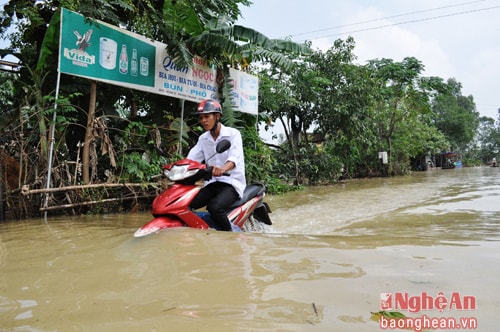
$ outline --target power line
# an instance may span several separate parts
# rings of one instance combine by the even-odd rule
[[[453,5],[438,7],[419,11],[415,11],[401,14],[394,15],[381,18],[364,21],[341,25],[305,32],[289,35],[289,37],[293,37],[320,32],[352,26],[375,22],[388,19],[406,16],[423,13],[428,12],[455,7],[486,1],[487,0],[479,0],[475,1],[471,1],[457,4]]]
[[[367,31],[372,30],[377,30],[389,27],[408,24],[439,19],[442,18],[461,15],[476,12],[484,11],[493,9],[500,8],[500,5],[495,6],[477,9],[448,14],[431,17],[413,20],[396,23],[394,23],[373,27],[368,28],[349,31],[347,32],[325,35],[308,39],[306,40],[313,40],[321,38],[325,38],[330,37],[350,34]]]

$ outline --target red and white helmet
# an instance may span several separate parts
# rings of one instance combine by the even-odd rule
[[[220,104],[218,101],[211,99],[208,99],[204,100],[198,105],[197,110],[195,113],[196,114],[218,113],[222,114],[222,109]]]

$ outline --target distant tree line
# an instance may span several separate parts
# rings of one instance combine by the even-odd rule
[[[374,59],[362,65],[355,63],[355,39],[336,40],[328,51],[312,50],[310,43],[298,44],[289,40],[271,39],[249,27],[236,25],[241,6],[252,5],[248,0],[186,0],[168,1],[84,0],[42,1],[10,0],[0,15],[0,33],[11,41],[10,49],[0,50],[0,58],[13,54],[19,61],[19,70],[0,72],[0,143],[2,164],[2,199],[9,210],[16,210],[15,217],[22,218],[37,215],[41,200],[22,195],[22,190],[44,189],[50,166],[52,186],[61,188],[102,183],[150,183],[166,160],[158,154],[157,147],[167,152],[167,161],[177,159],[193,145],[202,131],[196,118],[181,118],[182,106],[189,112],[196,106],[191,102],[181,103],[178,99],[136,91],[62,74],[56,118],[53,122],[59,41],[58,16],[62,6],[90,18],[101,20],[165,43],[168,51],[179,67],[189,65],[195,55],[201,56],[217,68],[218,92],[224,108],[223,123],[240,128],[243,135],[248,180],[264,182],[272,194],[300,188],[304,184],[332,184],[343,178],[398,175],[410,172],[415,161],[427,156],[431,158],[443,151],[455,151],[465,165],[487,164],[498,152],[500,129],[498,120],[480,117],[472,96],[462,96],[460,82],[453,78],[423,77],[424,66],[418,59],[408,57],[399,62],[389,59]],[[259,117],[236,112],[231,105],[227,70],[231,67],[259,76]],[[282,123],[285,132],[271,144],[261,141],[257,127]],[[74,198],[63,192],[64,200],[80,201],[83,195],[96,202],[110,192],[105,188],[79,191]],[[381,151],[387,152],[388,163],[384,165],[378,157]],[[55,145],[55,154],[49,155],[50,143]],[[97,100],[89,99],[94,88]]]

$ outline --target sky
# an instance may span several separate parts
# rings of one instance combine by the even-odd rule
[[[296,42],[311,41],[313,49],[328,50],[336,39],[346,39],[350,34],[357,44],[354,53],[357,57],[356,63],[363,64],[372,59],[388,58],[398,62],[409,56],[414,57],[421,61],[425,67],[424,76],[439,76],[444,79],[454,78],[462,84],[462,95],[467,96],[472,95],[481,115],[496,119],[500,105],[500,0],[380,0],[376,1],[362,0],[250,0],[254,3],[248,7],[241,7],[242,17],[237,23],[254,29],[271,38],[282,38],[289,37]],[[8,1],[0,0],[0,9]],[[0,41],[1,46],[5,48],[5,41]]]
[[[236,23],[256,30],[271,38],[282,38],[289,37],[295,42],[311,41],[313,49],[328,50],[336,39],[346,39],[349,35],[354,38],[356,45],[353,53],[357,56],[356,64],[366,64],[366,60],[386,58],[399,62],[406,57],[415,57],[426,66],[422,76],[437,76],[445,79],[454,78],[462,84],[462,96],[473,96],[479,115],[498,119],[497,112],[500,107],[500,0],[469,1],[465,0],[380,0],[376,1],[362,0],[250,0],[254,3],[249,7],[241,7],[243,17]]]

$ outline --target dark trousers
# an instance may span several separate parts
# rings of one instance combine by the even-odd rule
[[[237,193],[233,186],[226,183],[218,182],[214,182],[202,188],[190,204],[190,208],[194,209],[198,209],[206,205],[208,211],[217,228],[218,229],[224,231],[231,231],[232,230],[230,222],[226,215],[227,208],[239,198]]]

